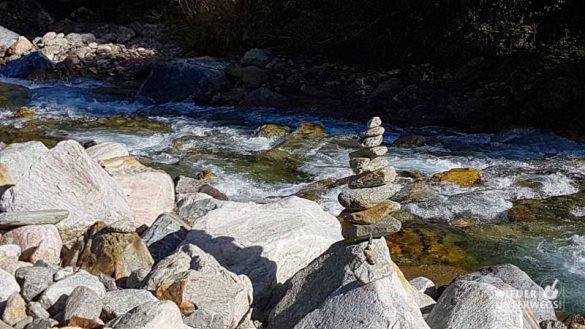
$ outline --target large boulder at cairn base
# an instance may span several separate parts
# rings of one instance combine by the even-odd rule
[[[79,233],[98,220],[110,223],[124,219],[132,218],[132,212],[124,196],[123,191],[112,177],[107,174],[85,151],[81,145],[74,141],[63,141],[36,160],[20,178],[16,178],[15,186],[7,190],[0,198],[0,211],[28,211],[50,209],[63,209],[69,211],[69,217],[57,224],[62,236],[68,238],[72,234]]]
[[[296,197],[291,197],[275,203],[267,204],[241,203],[216,200],[217,208],[200,217],[194,224],[184,243],[196,245],[216,258],[222,266],[237,274],[245,274],[250,278],[254,287],[255,304],[260,307],[266,300],[276,283],[283,283],[298,271],[306,266],[336,242],[342,240],[340,225],[336,218],[322,210],[320,206],[313,202]]]
[[[399,328],[406,329],[429,329],[412,295],[412,289],[392,261],[385,240],[382,238],[373,240],[371,244],[365,242],[355,245],[340,242],[334,245],[322,255],[296,274],[281,288],[282,294],[268,318],[268,329],[360,329],[364,328],[373,329]]]
[[[520,306],[505,292],[489,284],[478,282],[461,280],[450,285],[443,293],[427,319],[429,326],[434,329],[519,329],[523,328],[538,329],[538,324],[531,326],[523,326],[523,312]]]
[[[158,102],[180,101],[192,98],[206,100],[210,100],[214,94],[222,90],[225,84],[226,78],[224,71],[227,65],[224,61],[207,57],[201,57],[199,58],[179,59],[166,63],[157,65],[152,71],[139,92],[139,95],[150,98]]]

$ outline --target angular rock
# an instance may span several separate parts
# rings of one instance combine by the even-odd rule
[[[409,282],[414,289],[431,297],[435,299],[438,297],[438,293],[437,288],[434,282],[431,280],[425,277],[418,277],[411,279]]]
[[[52,209],[60,209],[69,210],[70,216],[56,225],[66,237],[81,231],[98,219],[111,223],[126,218],[132,218],[132,213],[125,198],[122,190],[117,184],[85,151],[80,144],[74,141],[65,141],[60,143],[32,164],[25,177],[17,180],[16,185],[4,193],[0,200],[0,208],[4,211],[26,211]]]
[[[97,161],[107,160],[118,157],[129,156],[129,152],[125,146],[119,143],[107,142],[109,143],[101,143],[91,147],[87,148],[86,150],[90,157]]]
[[[359,211],[371,208],[382,202],[387,200],[391,197],[398,191],[399,187],[391,184],[377,187],[358,189],[349,189],[345,190],[339,194],[338,199],[339,203],[345,208],[352,211]]]
[[[370,237],[375,238],[383,237],[400,231],[401,227],[401,222],[390,216],[388,216],[383,220],[373,224],[365,225],[354,224],[346,222],[341,222],[342,230],[342,234],[345,240],[352,242],[364,241],[369,239]]]
[[[394,182],[396,178],[396,172],[394,168],[389,166],[372,171],[365,172],[354,176],[349,178],[348,187],[352,189],[356,189],[374,187],[381,186],[390,183]]]
[[[248,315],[252,302],[252,284],[246,275],[237,275],[227,270],[218,263],[213,257],[194,245],[183,245],[177,253],[170,256],[153,269],[153,274],[148,280],[149,289],[156,285],[156,295],[160,300],[173,300],[185,315],[189,315],[195,312],[203,311],[208,314],[212,314],[223,323],[221,328],[234,329]],[[189,269],[169,276],[160,276],[165,271],[169,271],[167,266],[174,258],[178,260],[187,258],[191,260],[189,264]]]
[[[361,166],[355,166],[355,168],[352,168],[354,172],[354,173],[359,174],[376,171],[384,168],[389,167],[389,163],[386,159],[379,157],[371,160],[365,164]]]
[[[200,188],[206,183],[205,181],[185,176],[179,176],[176,181],[175,192],[178,194],[182,194],[199,193]]]
[[[462,280],[482,282],[491,284],[498,287],[503,283],[510,286],[518,292],[512,296],[520,296],[521,302],[531,308],[539,323],[545,320],[556,320],[556,316],[553,304],[549,299],[545,298],[544,289],[537,284],[523,271],[516,266],[511,264],[504,264],[495,266],[482,268],[478,271],[461,276],[456,280]]]
[[[8,232],[0,238],[0,244],[15,244],[19,245],[22,251],[21,259],[26,261],[35,262],[38,260],[44,260],[53,264],[58,264],[60,261],[60,255],[63,244],[59,233],[55,225],[31,225],[21,227]]]
[[[400,204],[389,200],[388,201],[384,201],[371,208],[365,210],[354,212],[350,212],[346,210],[341,213],[337,218],[341,221],[349,222],[350,223],[363,225],[374,224],[382,221],[386,219],[392,212],[400,209]]]
[[[73,274],[74,274],[74,268],[70,266],[67,266],[56,271],[53,276],[53,279],[55,282],[60,281],[69,276]]]
[[[181,198],[177,204],[177,211],[180,218],[185,220],[191,227],[195,220],[218,208],[222,207],[224,201],[219,200],[212,198],[206,194],[202,193],[195,194],[191,194],[185,195]]]
[[[378,116],[372,118],[367,122],[366,127],[369,129],[381,126],[382,122],[380,118],[380,117],[376,117]]]
[[[336,244],[286,282],[282,289],[284,293],[268,317],[269,329],[307,329],[311,328],[328,329],[340,328],[349,329],[384,329],[389,328],[428,329],[417,304],[413,300],[402,284],[401,274],[392,261],[384,239],[374,239],[371,246],[366,242],[355,245],[348,245],[342,242]]]
[[[293,131],[290,127],[276,124],[266,124],[257,128],[255,132],[255,136],[259,137],[272,138],[279,138],[287,135]]]
[[[0,213],[0,229],[10,229],[29,225],[33,225],[56,224],[65,219],[69,216],[69,211],[65,210],[42,210],[38,211],[10,212]]]
[[[152,302],[148,302],[136,307],[129,312],[113,321],[110,325],[113,329],[191,329],[183,324],[182,317],[179,309],[173,302],[167,301],[154,301]]]
[[[9,47],[15,42],[17,41],[20,36],[20,35],[8,29],[1,26],[0,27],[0,50],[4,51],[5,50]]]
[[[47,289],[53,282],[54,271],[51,268],[36,266],[24,267],[16,270],[15,275],[17,281],[22,288],[21,293],[24,299],[28,302],[34,299]]]
[[[40,52],[35,51],[16,60],[10,61],[6,65],[0,66],[0,76],[3,76],[11,78],[34,79],[42,79],[55,67],[49,58]]]
[[[27,314],[35,319],[46,319],[50,318],[50,314],[45,310],[39,302],[30,302],[28,305],[27,310]]]
[[[172,179],[167,173],[160,171],[148,171],[134,174],[118,175],[114,177],[119,186],[122,187],[125,196],[132,211],[134,220],[137,224],[151,225],[160,214],[172,211],[174,207],[175,195],[174,184]]]
[[[282,283],[325,251],[331,244],[342,239],[339,222],[335,217],[323,211],[319,204],[296,197],[290,197],[274,203],[264,204],[222,202],[218,208],[199,218],[194,224],[183,244],[194,244],[213,256],[225,267],[236,274],[245,274],[250,278],[254,287],[254,299],[261,302],[266,300],[275,284]]]
[[[10,296],[6,302],[2,316],[2,320],[6,323],[13,326],[27,317],[26,310],[26,303],[19,293],[15,293]]]
[[[142,238],[146,244],[155,262],[157,262],[174,252],[187,236],[188,230],[184,227],[185,225],[181,219],[175,215],[170,213],[160,215],[157,219],[147,230],[143,235]]]
[[[18,182],[28,171],[33,164],[35,163],[49,151],[47,147],[40,142],[32,141],[31,142],[10,144],[0,151],[0,163],[4,165],[8,172],[14,183]]]
[[[21,289],[13,275],[3,270],[0,270],[0,286],[3,289],[0,289],[0,303],[7,301],[9,297],[15,293],[20,293]]]
[[[436,329],[480,328],[485,329],[501,329],[505,328],[514,329],[523,328],[523,319],[522,310],[518,304],[503,291],[489,284],[478,282],[460,280],[450,285],[443,293],[435,306],[427,318],[427,322],[431,328]]]
[[[28,316],[28,317],[18,323],[14,326],[14,329],[25,329],[28,325],[34,321],[34,319],[30,316]],[[11,328],[13,327],[8,327]]]
[[[156,297],[153,294],[146,290],[136,289],[126,289],[122,290],[111,291],[107,292],[102,300],[103,304],[103,315],[106,321],[122,316],[139,305],[150,302],[157,301]]]
[[[6,52],[8,56],[20,56],[25,54],[29,52],[35,48],[33,44],[25,37],[24,36],[20,36],[17,41],[10,46],[7,50]]]
[[[8,244],[6,245],[0,245],[0,261],[10,260],[14,261],[18,261],[19,258],[21,254],[21,249],[19,245],[12,244]]]
[[[85,271],[82,270],[52,285],[42,293],[39,301],[44,308],[50,310],[60,310],[64,305],[68,297],[76,287],[83,286],[89,288],[97,294],[100,299],[105,295],[106,291],[103,285],[98,278]]]
[[[369,137],[361,139],[360,140],[360,145],[364,148],[372,148],[377,147],[381,145],[383,141],[383,136],[379,135],[381,136]]]
[[[145,280],[150,272],[150,270],[148,269],[136,269],[138,270],[134,270],[126,280],[126,289],[137,289],[142,288],[143,285]]]
[[[74,317],[77,317],[90,320],[98,319],[102,310],[102,302],[100,297],[91,289],[83,286],[79,286],[74,289],[68,297],[64,309],[64,320],[68,322],[70,320]]]
[[[10,260],[0,260],[0,270],[3,270],[9,273],[14,276],[16,271],[20,268],[33,266],[33,264],[26,262]]]
[[[357,157],[353,158],[350,158],[350,167],[355,170],[358,168],[362,168],[368,165],[371,160],[370,158],[366,157]]]
[[[36,319],[29,323],[31,324],[26,325],[25,329],[48,329],[52,328],[58,324],[59,323],[55,320],[51,319]]]
[[[158,102],[181,101],[193,97],[197,99],[210,100],[212,96],[223,89],[226,82],[225,70],[227,63],[220,60],[207,57],[180,59],[163,64],[157,64],[151,72],[139,91],[139,95],[150,98]]]
[[[122,233],[112,230],[103,223],[99,222],[91,227],[87,232],[84,238],[84,244],[80,250],[82,250],[76,264],[63,264],[66,265],[75,265],[84,269],[96,275],[103,274],[111,277],[117,280],[128,277],[132,271],[141,268],[151,268],[154,262],[146,246],[140,237],[136,232],[128,233]]]
[[[379,147],[367,148],[362,148],[358,150],[351,152],[349,155],[351,159],[355,158],[364,157],[372,159],[378,157],[385,155],[388,151],[388,148],[385,146],[377,146]]]

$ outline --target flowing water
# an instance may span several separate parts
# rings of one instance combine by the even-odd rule
[[[0,88],[0,106],[4,100],[6,109],[0,109],[0,126],[31,129],[32,138],[40,126],[45,139],[72,138],[80,141],[123,142],[133,155],[172,174],[192,175],[204,169],[212,170],[219,177],[213,184],[233,200],[263,202],[294,194],[317,179],[349,177],[348,152],[357,148],[356,137],[364,124],[261,109],[212,108],[185,103],[158,105],[119,96],[103,95],[94,91],[101,83],[85,80],[39,84],[27,81],[1,81],[26,87],[28,96],[19,98],[20,93]],[[418,134],[435,138],[434,146],[399,148],[391,147],[387,158],[397,169],[429,176],[435,173],[459,167],[476,167],[483,171],[483,185],[466,188],[448,184],[426,184],[425,198],[415,198],[403,204],[403,209],[417,217],[415,226],[446,229],[457,234],[455,245],[473,258],[473,267],[509,262],[516,264],[526,271],[540,284],[559,278],[566,312],[585,312],[585,202],[578,198],[567,206],[570,215],[559,214],[553,221],[530,223],[510,223],[506,216],[516,199],[548,199],[563,196],[579,196],[584,187],[585,165],[585,144],[566,139],[549,133],[528,129],[518,129],[492,134],[465,134],[438,128],[411,129],[387,127],[385,141],[389,146],[398,136]],[[253,156],[276,145],[281,141],[255,136],[254,130],[264,123],[275,123],[295,127],[306,120],[326,127],[329,137],[305,143],[297,151],[299,163],[295,168],[259,165]],[[88,125],[78,123],[122,114],[149,118],[137,126]],[[335,215],[342,209],[335,199],[341,188],[334,188],[324,192],[319,202],[324,209]],[[14,118],[14,109],[24,104],[36,113],[32,118]],[[402,178],[398,183],[405,186],[413,182]]]

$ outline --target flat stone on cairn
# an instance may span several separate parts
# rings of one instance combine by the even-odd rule
[[[396,178],[396,171],[383,157],[388,151],[387,147],[382,146],[384,130],[380,117],[375,117],[367,122],[367,130],[361,134],[360,143],[361,149],[350,153],[350,165],[355,174],[348,181],[348,189],[339,194],[338,200],[345,209],[338,217],[342,225],[342,234],[346,240],[353,243],[389,235],[398,232],[401,228],[401,222],[391,216],[392,212],[400,209],[400,204],[389,200],[398,190],[394,182]]]

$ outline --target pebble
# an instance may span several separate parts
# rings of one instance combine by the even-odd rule
[[[381,186],[395,181],[397,175],[394,167],[387,166],[373,171],[367,171],[357,175],[350,177],[348,183],[348,187],[351,189],[365,188]]]
[[[377,127],[381,126],[382,122],[380,117],[376,116],[375,116],[368,121],[366,125],[368,129]]]
[[[401,227],[401,222],[392,217],[388,216],[384,221],[381,221],[374,224],[366,225],[362,225],[345,222],[341,222],[342,234],[345,240],[353,243],[356,242],[368,240],[370,237],[377,238],[389,235],[400,231]]]
[[[377,136],[373,137],[368,137],[360,140],[360,145],[365,148],[370,148],[377,147],[381,145],[383,141],[383,136]]]

